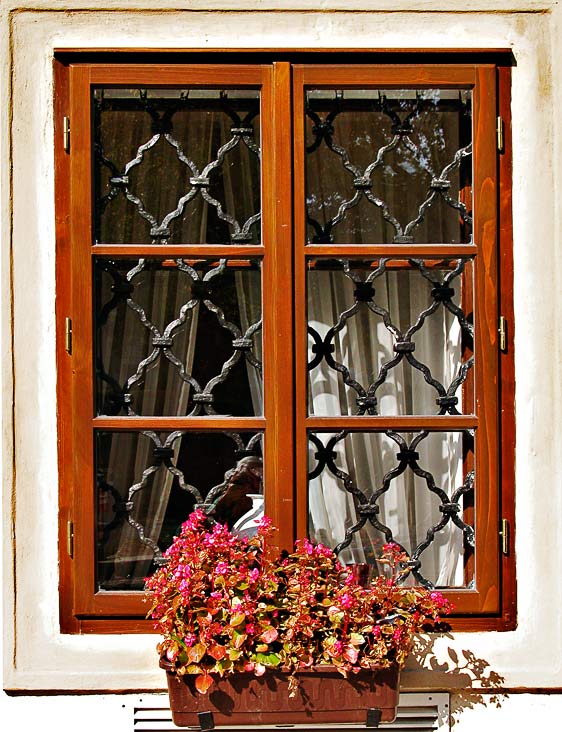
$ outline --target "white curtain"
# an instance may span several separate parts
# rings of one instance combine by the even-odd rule
[[[390,528],[394,538],[410,552],[425,538],[427,529],[441,520],[438,499],[428,491],[423,481],[408,469],[392,482],[390,490],[380,499],[379,521]],[[381,318],[362,306],[359,314],[351,318],[334,339],[336,361],[345,364],[364,387],[375,381],[382,364],[393,358],[393,338]],[[384,434],[351,433],[335,447],[337,467],[348,474],[367,498],[382,487],[384,475],[397,464],[398,445]],[[325,470],[309,483],[309,527],[314,538],[333,547],[345,539],[346,530],[358,520],[353,497],[345,488],[341,479]],[[443,307],[428,318],[415,337],[415,356],[429,367],[434,377],[447,387],[453,379],[460,365],[461,335],[459,322]],[[423,380],[423,375],[404,360],[391,370],[377,394],[379,413],[384,415],[435,414],[437,392]],[[309,324],[323,337],[353,303],[354,284],[340,272],[315,271],[308,277]],[[428,306],[427,289],[420,285],[421,275],[412,274],[407,280],[403,272],[391,272],[375,280],[375,301],[390,312],[396,324],[413,324],[420,312]],[[432,473],[437,484],[450,494],[463,483],[461,433],[448,433],[443,435],[430,434],[417,448],[420,466]],[[317,417],[356,413],[356,391],[344,385],[341,375],[323,360],[310,374],[309,411]],[[450,523],[423,554],[422,573],[437,585],[463,585],[462,533]],[[340,557],[346,563],[372,563],[386,538],[368,522]],[[319,433],[317,437],[326,445],[332,435]]]

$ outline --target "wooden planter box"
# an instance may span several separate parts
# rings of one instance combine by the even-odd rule
[[[269,669],[263,677],[243,673],[217,680],[206,695],[199,694],[195,688],[193,675],[177,676],[173,670],[173,665],[165,659],[160,659],[160,667],[166,670],[172,718],[176,726],[201,726],[202,730],[221,725],[315,724],[352,722],[377,727],[378,721],[391,722],[396,716],[400,672],[396,665],[373,672],[363,671],[346,679],[331,666],[321,666],[299,672],[299,688],[295,697],[289,698],[287,674]]]

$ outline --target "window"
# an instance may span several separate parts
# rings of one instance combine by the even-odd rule
[[[367,575],[377,571],[374,557],[384,541],[397,540],[410,554],[408,581],[444,588],[456,605],[455,627],[513,627],[513,558],[508,530],[513,512],[513,423],[512,328],[499,335],[500,320],[511,325],[508,68],[488,63],[304,63],[302,58],[276,61],[260,57],[248,64],[102,64],[77,61],[57,64],[57,286],[61,507],[61,627],[70,632],[147,631],[141,587],[187,514],[198,504],[243,533],[264,508],[279,528],[279,547],[307,534],[337,549],[341,560]],[[504,140],[498,140],[497,114],[503,117]]]

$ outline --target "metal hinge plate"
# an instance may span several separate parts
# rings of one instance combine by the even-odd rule
[[[502,117],[498,115],[497,120],[496,132],[497,134],[497,146],[498,152],[502,153],[504,150],[504,123]]]
[[[70,118],[67,116],[63,116],[63,146],[64,150],[68,153],[70,152]]]
[[[509,523],[507,519],[502,519],[500,532],[501,540],[502,554],[506,556],[509,555],[510,543],[510,527]]]
[[[65,349],[70,356],[72,353],[72,337],[73,333],[72,328],[72,321],[70,317],[66,317],[65,322]]]
[[[500,316],[499,321],[499,325],[498,329],[499,335],[499,345],[500,351],[505,352],[507,351],[507,321],[504,316]]]
[[[74,529],[73,522],[69,520],[67,523],[67,532],[66,536],[67,540],[67,551],[70,558],[73,558],[74,550]]]

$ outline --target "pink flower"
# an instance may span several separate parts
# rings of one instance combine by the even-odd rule
[[[215,568],[215,573],[218,575],[225,575],[228,571],[228,565],[224,562],[218,562]]]
[[[255,628],[254,624],[250,623],[247,623],[245,627],[246,633],[250,635],[254,634],[255,632]]]
[[[249,572],[249,578],[251,582],[256,582],[259,577],[259,569],[255,568]]]
[[[343,608],[347,609],[351,607],[353,603],[352,597],[347,592],[342,595],[342,596],[340,600],[340,603]]]

